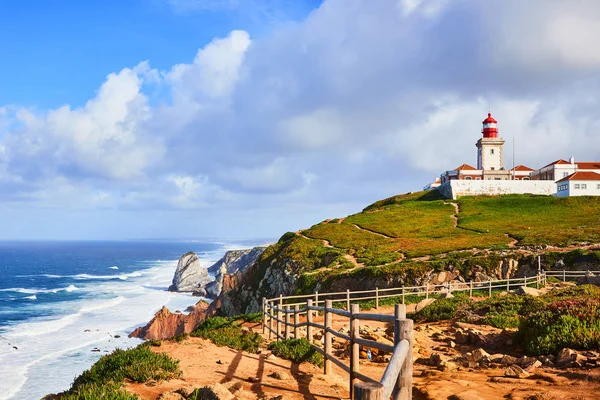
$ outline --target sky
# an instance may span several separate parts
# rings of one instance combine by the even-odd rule
[[[600,2],[593,0],[109,0],[102,2],[23,0],[0,0],[0,239],[34,240],[260,238],[276,239],[285,232],[301,229],[323,220],[358,212],[371,202],[400,193],[417,191],[444,171],[465,163],[476,164],[475,143],[481,134],[481,122],[491,108],[507,147],[505,163],[511,167],[513,142],[516,163],[538,168],[559,158],[600,161]]]

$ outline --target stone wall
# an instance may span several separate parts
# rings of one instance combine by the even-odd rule
[[[441,185],[438,189],[442,195],[448,198],[455,199],[461,196],[493,195],[514,194],[523,194],[554,195],[556,192],[556,184],[554,181],[512,180],[452,180]]]

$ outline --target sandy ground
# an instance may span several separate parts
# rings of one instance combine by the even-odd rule
[[[325,376],[320,368],[310,364],[297,365],[272,355],[266,349],[260,354],[252,354],[223,347],[219,347],[204,339],[190,338],[180,343],[164,341],[162,345],[153,349],[158,352],[163,352],[179,360],[183,375],[181,379],[149,384],[129,384],[126,389],[143,399],[154,400],[162,393],[185,387],[200,387],[217,383],[236,383],[241,389],[234,394],[241,399],[272,399],[280,395],[285,399],[347,399],[349,395],[349,385],[347,373],[334,366],[335,375]],[[541,367],[527,379],[504,378],[504,368],[471,369],[463,368],[453,372],[442,372],[432,367],[415,363],[413,399],[452,399],[467,400],[490,399],[517,399],[540,400],[567,399],[600,399],[600,368],[585,370],[560,369]],[[415,330],[415,344],[418,352],[415,357],[428,357],[433,348],[440,349],[440,344],[431,337],[432,332],[442,330],[451,324],[447,322],[439,324],[429,324]],[[386,365],[361,360],[360,372],[377,379],[381,377]],[[282,380],[269,376],[274,372],[285,372],[290,378]],[[347,320],[336,318],[333,326],[338,329],[347,324]],[[261,331],[260,325],[247,325],[255,331]],[[378,310],[383,313],[393,313],[391,308]],[[385,324],[367,323],[374,328]],[[469,351],[463,346],[460,351]]]

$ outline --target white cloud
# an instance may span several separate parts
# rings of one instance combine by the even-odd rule
[[[600,34],[600,6],[591,1],[477,1],[405,0],[393,1],[327,0],[304,20],[251,40],[248,32],[236,30],[201,47],[194,58],[159,73],[146,63],[111,74],[85,106],[74,110],[67,106],[43,112],[28,108],[0,108],[0,188],[12,188],[4,198],[52,203],[89,202],[91,207],[223,210],[260,208],[304,212],[314,204],[355,206],[402,191],[416,190],[434,175],[465,162],[475,164],[475,144],[490,103],[506,142],[506,165],[511,165],[512,137],[516,140],[516,163],[537,167],[555,159],[572,155],[579,159],[599,159],[600,104],[600,53],[594,48]],[[156,83],[169,92],[169,98],[150,104],[144,87]],[[193,3],[186,6],[234,7],[234,2]]]

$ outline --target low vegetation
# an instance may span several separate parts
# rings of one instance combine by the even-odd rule
[[[65,393],[61,399],[70,400],[107,399],[116,400],[130,400],[138,398],[121,389],[124,380],[140,383],[147,382],[151,380],[157,381],[169,379],[180,376],[179,361],[175,360],[164,354],[158,354],[150,350],[149,345],[141,345],[135,348],[126,350],[117,349],[112,353],[102,357],[88,370],[76,378],[70,390]]]
[[[269,348],[273,354],[279,357],[287,359],[299,364],[304,362],[308,362],[321,367],[323,366],[323,356],[312,348],[308,340],[304,338],[299,339],[289,339],[270,343]]]
[[[253,353],[257,353],[263,340],[261,335],[243,328],[242,325],[233,318],[221,317],[212,317],[202,322],[189,336],[207,338],[219,346],[225,346],[233,349],[246,351]]]
[[[576,349],[600,349],[600,288],[592,285],[583,285],[577,287],[553,290],[543,296],[535,297],[510,294],[501,297],[496,295],[488,299],[474,302],[462,294],[450,299],[440,299],[415,314],[413,318],[418,322],[431,322],[455,318],[467,322],[493,326],[499,328],[518,328],[516,337],[528,355],[534,355],[555,353],[565,347]]]

